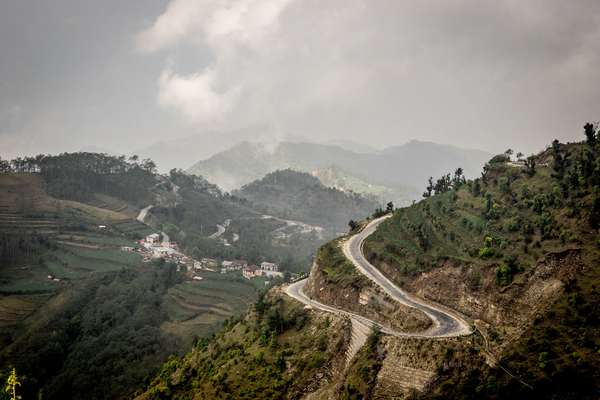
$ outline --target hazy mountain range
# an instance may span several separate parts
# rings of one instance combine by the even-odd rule
[[[188,171],[202,176],[226,190],[237,189],[276,170],[289,169],[312,173],[321,179],[324,184],[334,186],[341,189],[376,195],[388,192],[395,193],[393,200],[402,201],[418,198],[429,176],[436,177],[460,167],[464,170],[467,177],[479,175],[482,165],[492,156],[488,152],[413,140],[406,144],[387,148],[380,151],[368,148],[362,154],[337,145],[300,142],[282,142],[274,144],[255,142],[242,142],[193,165]],[[334,174],[336,184],[331,181]]]

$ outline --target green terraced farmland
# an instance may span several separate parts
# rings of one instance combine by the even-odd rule
[[[183,338],[207,336],[214,332],[223,321],[232,317],[242,315],[257,298],[257,291],[252,283],[240,277],[230,274],[224,275],[216,273],[203,272],[204,281],[187,281],[170,288],[165,297],[163,305],[169,316],[170,322],[165,324],[162,328]]]

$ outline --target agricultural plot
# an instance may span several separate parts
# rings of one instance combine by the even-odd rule
[[[165,297],[163,305],[171,321],[163,325],[163,329],[182,338],[191,338],[195,336],[205,336],[214,332],[222,322],[229,318],[243,314],[256,299],[257,291],[252,283],[240,277],[207,272],[203,272],[204,281],[187,281],[170,288]]]
[[[37,295],[8,295],[0,297],[0,330],[4,328],[9,328],[15,325],[34,311],[48,299],[48,295],[41,294]]]
[[[125,220],[116,222],[111,225],[114,229],[125,234],[141,238],[150,234],[154,232],[151,228],[144,224],[134,219],[129,219]]]
[[[60,286],[60,282],[55,282],[47,279],[47,270],[44,266],[38,265],[28,265],[26,266],[21,266],[5,267],[0,270],[0,295],[27,294],[37,294],[52,293]]]
[[[116,271],[126,268],[132,268],[141,265],[141,256],[136,253],[126,253],[116,248],[99,248],[97,249],[75,246],[67,244],[60,244],[57,250],[52,253],[50,261],[47,262],[47,266],[51,274],[58,278],[69,279],[76,279],[82,277],[85,273],[94,272],[105,272]]]
[[[137,214],[136,209],[127,202],[105,194],[100,193],[96,193],[91,201],[88,201],[88,204],[103,209],[109,210],[126,215],[129,217],[135,217]]]

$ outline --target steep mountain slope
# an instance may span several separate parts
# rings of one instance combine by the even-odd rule
[[[362,219],[371,213],[379,204],[354,193],[340,191],[336,189],[326,187],[316,178],[306,173],[289,170],[276,171],[267,175],[263,178],[244,186],[233,194],[247,200],[265,213],[288,219],[300,221],[321,226],[332,232],[346,231],[349,219]]]
[[[600,173],[600,150],[596,144],[560,144],[556,141],[551,148],[522,164],[514,164],[498,156],[485,166],[482,178],[462,184],[407,209],[398,210],[366,243],[365,250],[374,263],[391,278],[413,292],[457,310],[472,318],[485,336],[490,354],[496,354],[501,364],[487,365],[481,361],[464,372],[450,371],[445,374],[448,384],[436,389],[444,398],[470,396],[474,390],[482,397],[524,398],[557,396],[561,398],[593,398],[600,386],[600,376],[595,372],[600,364],[599,342],[600,322],[597,310],[600,251],[598,244],[598,229],[600,218]],[[517,373],[524,385],[502,371],[499,365]]]
[[[511,162],[506,155],[496,156],[486,164],[481,178],[468,181],[443,176],[434,186],[432,196],[413,206],[398,210],[365,242],[364,253],[391,279],[412,294],[460,312],[477,328],[471,336],[451,338],[390,337],[374,332],[349,364],[340,363],[329,351],[329,345],[323,346],[326,370],[303,368],[300,375],[297,360],[315,353],[309,345],[305,352],[286,341],[290,338],[324,329],[312,318],[323,318],[322,310],[304,311],[309,317],[301,329],[274,321],[286,321],[291,314],[282,307],[267,320],[283,328],[271,332],[272,344],[291,348],[281,354],[279,368],[263,363],[247,364],[255,377],[274,371],[283,378],[297,373],[301,382],[311,381],[303,391],[289,389],[293,381],[279,378],[264,398],[356,399],[384,399],[399,398],[596,399],[600,390],[600,298],[598,291],[600,276],[600,139],[595,132],[586,144],[558,144],[524,162]],[[247,346],[235,348],[234,342],[254,344],[253,351],[269,353],[268,341],[255,343],[260,329],[247,327],[248,320],[236,324],[210,344],[210,359],[220,360],[214,365],[196,351],[155,379],[143,398],[161,398],[166,393],[182,399],[201,392],[204,398],[237,397],[255,382],[226,374],[229,366],[250,358]],[[394,312],[415,329],[421,316],[394,307],[344,256],[339,240],[323,245],[318,254],[305,292],[320,302],[372,318],[384,325],[393,323],[390,317]],[[269,304],[290,303],[278,289],[269,292]],[[336,327],[343,337],[351,337],[352,327],[348,321]],[[219,383],[220,391],[211,393],[197,389],[210,382]],[[351,340],[339,341],[339,352],[349,350]],[[334,322],[339,314],[326,314]],[[255,310],[265,309],[258,303]]]
[[[413,141],[402,146],[393,147],[380,152],[370,153],[356,153],[333,145],[287,142],[272,144],[243,142],[206,160],[197,163],[188,170],[203,176],[227,190],[238,188],[275,170],[289,168],[304,172],[309,172],[333,166],[339,167],[352,176],[372,184],[387,186],[393,190],[406,190],[412,188],[412,198],[416,198],[417,190],[430,175],[436,176],[461,165],[468,177],[478,173],[480,166],[491,156],[483,151],[461,149],[456,147],[425,142]],[[357,188],[350,188],[358,192]]]

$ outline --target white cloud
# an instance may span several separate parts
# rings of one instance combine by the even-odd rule
[[[164,70],[159,79],[159,103],[164,106],[174,108],[186,116],[190,121],[200,123],[207,123],[220,121],[232,105],[236,98],[238,90],[236,88],[223,91],[219,91],[214,70],[209,68],[201,73],[184,76],[176,74],[169,70]]]
[[[173,0],[168,5],[164,13],[158,17],[153,25],[148,29],[139,34],[138,39],[138,46],[140,50],[150,52],[157,51],[175,43],[183,38],[191,32],[202,18],[206,8],[206,2],[194,0]]]
[[[188,75],[181,75],[173,71],[170,66],[163,71],[159,79],[159,104],[177,110],[190,121],[197,123],[213,123],[221,121],[237,100],[246,85],[238,79],[231,79],[227,65],[237,65],[245,51],[259,51],[266,37],[276,32],[278,16],[292,0],[208,0],[204,1],[184,0],[172,0],[163,14],[159,16],[152,27],[138,35],[138,46],[141,51],[152,52],[175,46],[180,42],[191,41],[201,42],[210,49],[215,58],[212,63],[201,72]],[[246,76],[244,71],[235,71],[236,76]]]
[[[176,111],[202,128],[238,128],[254,124],[270,124],[275,131],[308,136],[392,142],[402,142],[413,138],[500,149],[513,142],[522,143],[531,150],[555,137],[564,138],[587,117],[598,94],[589,83],[600,78],[598,70],[593,68],[600,49],[597,38],[600,31],[598,14],[590,11],[600,8],[595,0],[574,8],[558,0],[534,0],[526,4],[513,0],[494,2],[474,2],[462,0],[423,1],[369,0],[172,0],[153,25],[139,36],[139,47],[146,51],[163,50],[180,62],[187,59],[178,46],[185,43],[185,50],[211,55],[192,75],[177,74],[177,63],[164,70],[159,80],[159,103]],[[430,122],[444,129],[429,129]]]
[[[167,48],[191,36],[203,35],[203,39],[216,46],[220,40],[232,40],[244,43],[251,43],[256,41],[273,27],[280,13],[292,0],[172,0],[168,5],[164,13],[159,16],[153,25],[138,36],[138,46],[141,51],[152,52]]]

